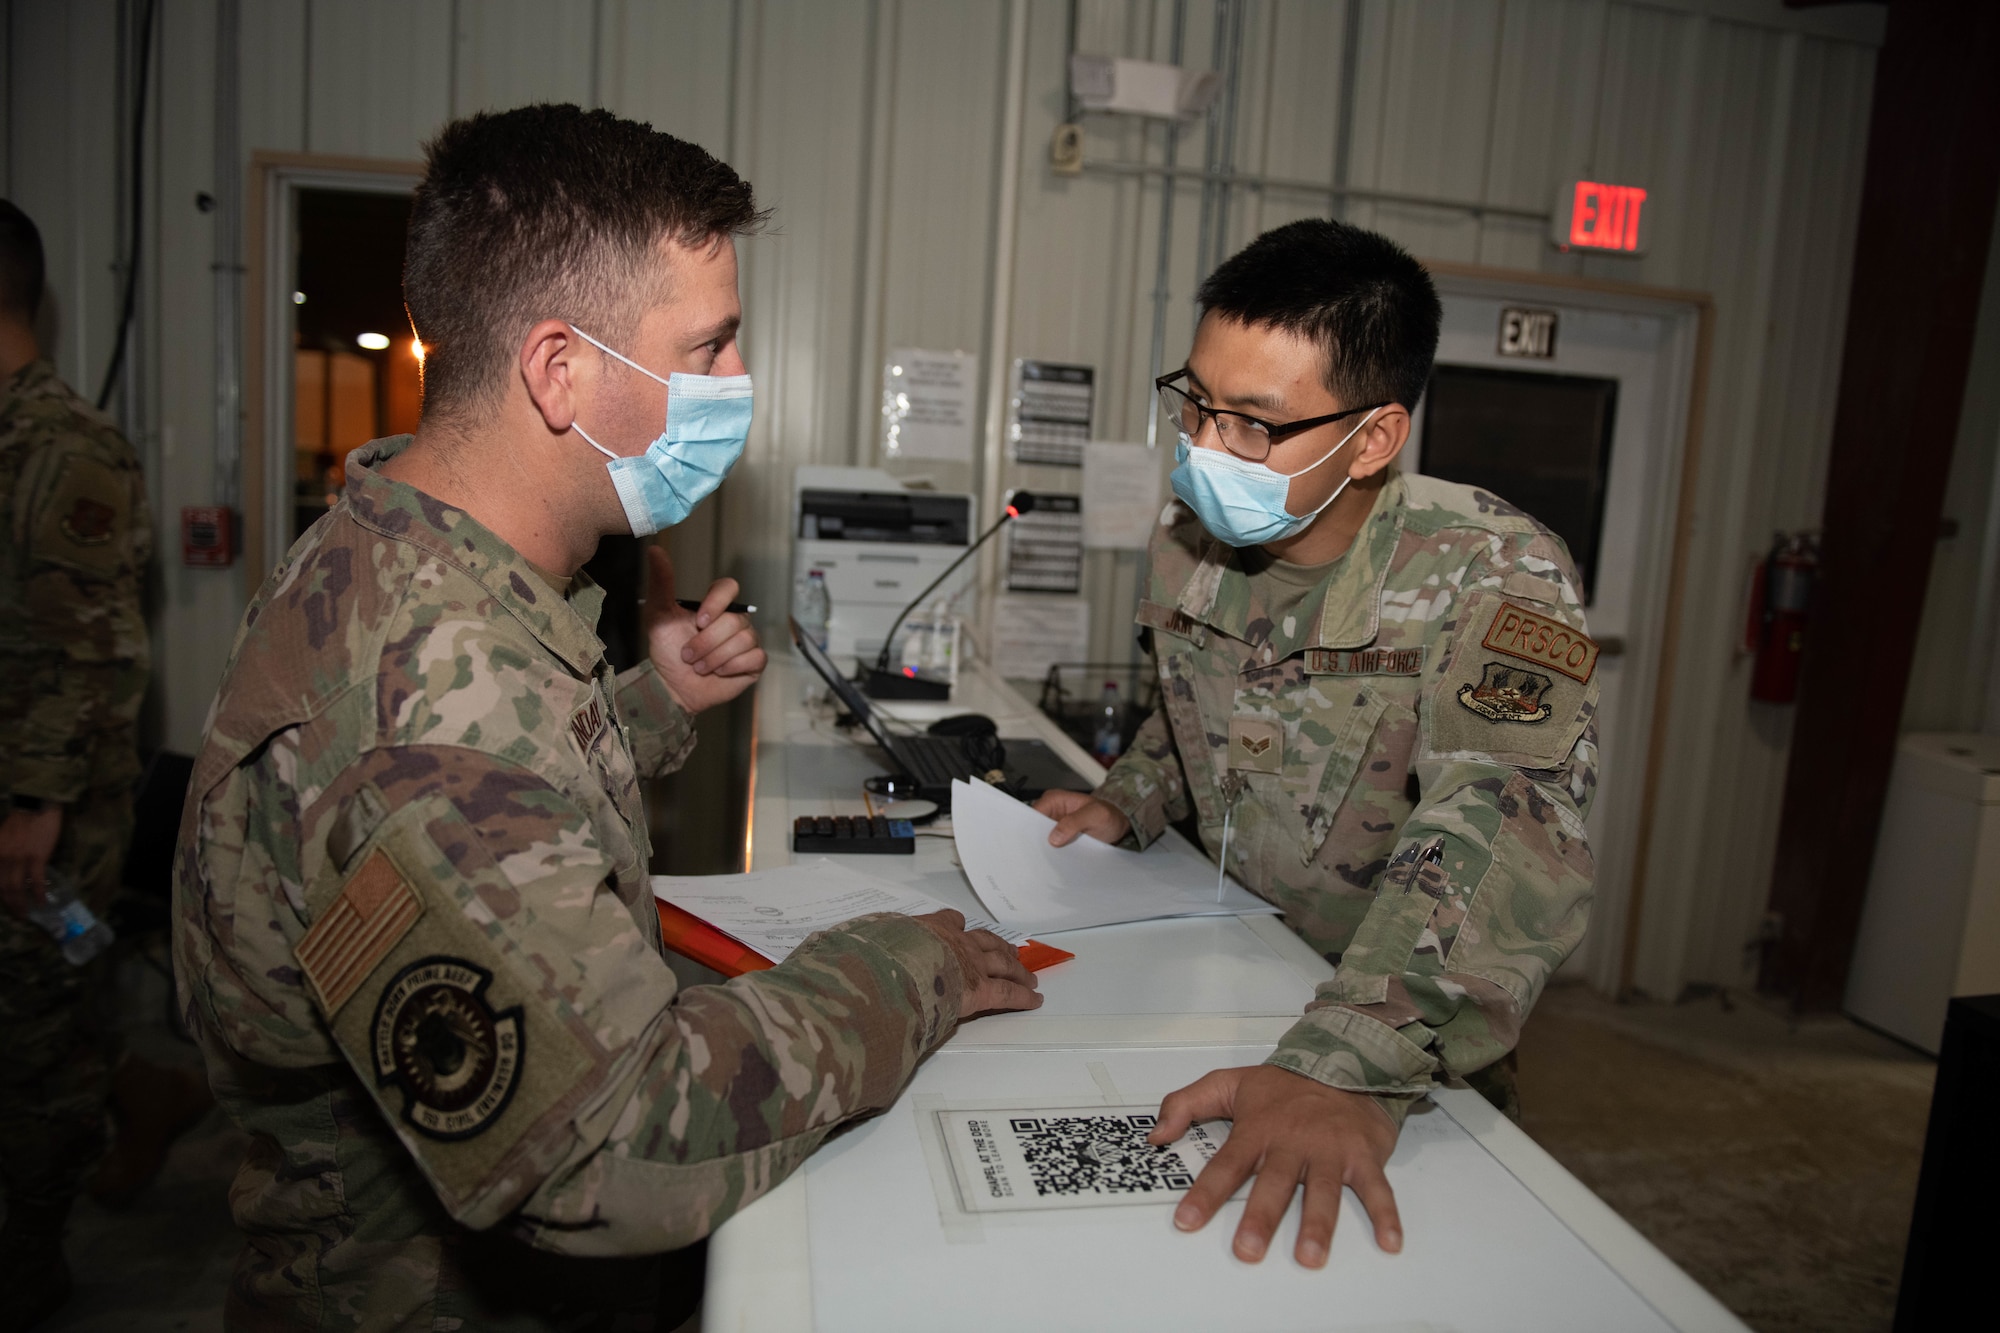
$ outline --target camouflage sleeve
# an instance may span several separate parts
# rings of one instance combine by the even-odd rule
[[[30,695],[0,743],[11,764],[4,784],[15,793],[70,803],[92,788],[112,788],[132,781],[138,769],[128,746],[100,747],[100,737],[129,733],[144,694],[149,666],[149,648],[142,603],[143,577],[151,546],[150,520],[136,459],[129,466],[84,441],[57,440],[39,451],[24,472],[13,530],[21,535],[25,620],[5,631],[27,639],[46,668],[10,685]]]
[[[629,728],[635,765],[641,778],[658,778],[678,770],[692,753],[697,739],[692,716],[674,700],[650,659],[623,672],[618,678],[617,702],[620,714]]]
[[[1174,823],[1187,818],[1192,810],[1186,792],[1185,777],[1165,708],[1156,709],[1141,726],[1125,754],[1119,758],[1093,794],[1124,813],[1132,825],[1131,840],[1142,850]]]
[[[1511,567],[1485,577],[1469,577],[1439,674],[1420,699],[1420,739],[1414,770],[1423,795],[1404,825],[1374,901],[1335,970],[1268,1062],[1334,1086],[1377,1094],[1398,1119],[1431,1085],[1484,1068],[1510,1051],[1545,982],[1580,941],[1587,921],[1595,868],[1583,823],[1595,785],[1595,646],[1582,632],[1583,619],[1561,550],[1538,536]]]
[[[810,939],[780,968],[680,994],[648,931],[605,881],[614,873],[581,809],[539,777],[473,750],[410,746],[364,756],[300,819],[325,865],[301,867],[310,924],[292,951],[321,1020],[453,1218],[477,1230],[509,1222],[540,1247],[591,1255],[650,1253],[686,1245],[781,1181],[836,1124],[889,1104],[924,1056],[953,1030],[962,983],[954,956],[928,931],[902,916],[864,917]]]

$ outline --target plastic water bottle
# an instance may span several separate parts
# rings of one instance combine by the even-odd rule
[[[1106,680],[1102,693],[1098,723],[1092,747],[1094,755],[1107,764],[1118,757],[1121,750],[1120,703],[1119,693],[1115,681]]]
[[[831,615],[831,602],[823,571],[814,569],[809,572],[806,583],[799,596],[796,617],[804,634],[824,652],[828,646],[828,628]]]
[[[66,960],[73,965],[80,966],[87,964],[111,944],[115,938],[112,929],[98,918],[78,896],[73,880],[65,873],[51,869],[46,874],[44,902],[28,911],[29,919],[49,933],[58,943]]]

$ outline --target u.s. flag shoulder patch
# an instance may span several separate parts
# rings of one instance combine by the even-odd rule
[[[329,1018],[333,1017],[424,913],[424,905],[387,852],[378,848],[366,859],[299,942],[294,954]]]
[[[1598,645],[1587,635],[1556,618],[1501,601],[1481,641],[1484,647],[1588,684],[1600,656]]]

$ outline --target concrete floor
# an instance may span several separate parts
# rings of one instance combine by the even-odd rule
[[[1529,1023],[1521,1051],[1520,1083],[1526,1131],[1756,1329],[1842,1333],[1889,1328],[1929,1101],[1933,1064],[1838,1017],[1795,1023],[1752,1000],[1716,996],[1676,1006],[1610,1004],[1577,987],[1551,990]],[[68,1250],[78,1289],[74,1300],[45,1329],[99,1333],[217,1330],[228,1274],[241,1242],[227,1214],[226,1189],[244,1144],[220,1113],[213,1114],[175,1146],[160,1177],[131,1209],[114,1213],[83,1199],[73,1219]],[[154,1060],[195,1063],[194,1051],[160,1025],[164,984],[142,968],[126,968],[122,1002],[133,1047]]]
[[[1524,1030],[1519,1074],[1524,1130],[1756,1330],[1852,1333],[1890,1328],[1928,1116],[1935,1062],[1840,1017],[1794,1020],[1752,998],[1719,994],[1677,1005],[1611,1004],[1578,987],[1558,987],[1546,994]]]

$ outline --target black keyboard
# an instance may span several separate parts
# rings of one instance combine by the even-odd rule
[[[908,821],[887,819],[882,817],[800,816],[794,820],[794,852],[821,852],[841,854],[914,854],[914,826]]]
[[[947,786],[954,780],[972,780],[977,774],[966,755],[962,743],[954,738],[921,736],[899,738],[900,756],[910,770],[910,774],[925,786]]]

